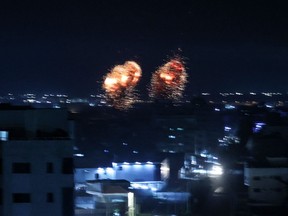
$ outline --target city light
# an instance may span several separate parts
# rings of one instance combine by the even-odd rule
[[[76,154],[74,154],[74,156],[79,157],[84,157],[84,154],[78,153]]]

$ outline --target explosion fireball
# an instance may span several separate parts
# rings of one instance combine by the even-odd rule
[[[137,98],[134,92],[134,89],[138,82],[142,74],[141,68],[136,62],[132,61],[127,61],[122,65],[117,65],[108,73],[104,79],[104,82],[102,86],[106,93],[106,98],[109,103],[114,107],[118,109],[126,109],[130,108],[136,99]]]
[[[152,76],[151,81],[149,92],[150,97],[156,99],[167,99],[176,101],[182,98],[183,93],[185,86],[187,82],[187,75],[185,67],[183,61],[178,57],[172,59],[165,64],[158,68]]]

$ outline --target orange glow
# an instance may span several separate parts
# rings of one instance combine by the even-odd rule
[[[104,82],[104,85],[107,91],[115,91],[117,88],[117,84],[118,82],[116,78],[107,77]]]
[[[160,78],[163,79],[164,82],[168,84],[171,84],[173,79],[174,79],[174,76],[173,75],[166,72],[162,72],[161,74],[160,72]]]
[[[180,58],[174,58],[169,61],[160,67],[158,69],[152,76],[150,87],[150,94],[149,92],[150,97],[155,98],[159,98],[157,97],[163,98],[177,100],[181,98],[182,97],[182,93],[185,87],[185,85],[187,81],[187,74],[185,69],[184,64]]]
[[[127,61],[122,65],[117,65],[107,74],[105,78],[102,86],[106,93],[106,98],[111,101],[111,102],[115,107],[126,108],[132,104],[133,102],[132,97],[133,99],[133,90],[137,83],[138,83],[142,73],[141,67],[135,62],[133,61]]]

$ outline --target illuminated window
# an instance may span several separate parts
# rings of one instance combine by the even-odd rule
[[[8,139],[8,132],[6,131],[0,131],[0,140],[3,141],[7,141]]]
[[[12,166],[12,172],[15,173],[31,173],[31,168],[30,163],[13,163]]]
[[[13,202],[16,203],[30,203],[31,201],[31,195],[28,193],[13,193],[12,198],[13,196]]]

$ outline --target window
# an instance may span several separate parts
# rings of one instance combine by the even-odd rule
[[[29,193],[15,193],[11,196],[13,196],[13,202],[16,203],[30,203],[31,201],[31,197]]]
[[[7,141],[8,139],[8,132],[6,131],[0,131],[0,141]]]
[[[12,166],[12,172],[15,173],[31,173],[31,170],[30,163],[13,163]]]
[[[252,178],[254,179],[252,180],[258,180],[262,179],[258,176],[256,176]]]
[[[62,161],[62,173],[65,174],[73,174],[73,158],[63,158]]]
[[[95,179],[99,180],[97,179],[99,179],[99,174],[97,172],[95,175]]]
[[[0,174],[2,174],[3,170],[3,160],[4,159],[0,158]]]
[[[47,193],[46,196],[46,201],[49,203],[53,203],[54,201],[54,194],[52,193]]]
[[[0,189],[0,205],[4,204],[3,203],[3,191],[1,187]]]
[[[74,196],[73,191],[74,193],[74,188],[70,187],[65,187],[63,188],[62,189],[62,215],[74,215]]]
[[[46,172],[49,173],[53,173],[54,172],[54,168],[53,163],[49,162],[46,164]]]

